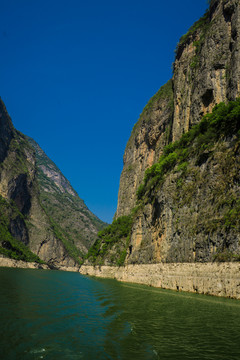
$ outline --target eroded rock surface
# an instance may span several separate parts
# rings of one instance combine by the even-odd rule
[[[233,100],[240,95],[240,5],[238,0],[217,0],[212,2],[209,10],[180,41],[177,47],[173,79],[160,90],[150,101],[144,110],[133,130],[124,154],[124,165],[120,181],[117,212],[116,217],[127,215],[136,204],[136,192],[144,177],[145,170],[157,161],[162,152],[164,146],[168,143],[179,139],[184,132],[188,131],[191,126],[199,122],[204,114],[211,112],[214,106],[222,101]]]

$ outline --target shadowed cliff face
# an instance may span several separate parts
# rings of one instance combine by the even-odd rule
[[[42,207],[40,202],[38,186],[36,176],[36,167],[35,152],[23,135],[18,132],[14,129],[8,115],[9,121],[7,125],[11,130],[12,137],[8,143],[5,142],[5,155],[4,159],[0,164],[0,203],[1,211],[0,220],[1,224],[0,239],[0,251],[3,255],[27,261],[38,261],[39,258],[55,266],[62,265],[74,265],[75,261],[69,255],[61,240],[55,235],[49,218]],[[10,131],[5,128],[7,133]]]
[[[165,145],[171,141],[178,140],[184,132],[188,131],[191,126],[199,122],[204,114],[211,112],[214,106],[222,101],[232,100],[240,95],[240,6],[238,0],[217,0],[211,2],[210,8],[203,18],[194,24],[187,34],[180,39],[176,53],[173,80],[162,88],[163,96],[154,96],[149,103],[148,110],[143,112],[133,130],[124,155],[124,167],[121,175],[118,199],[117,216],[127,215],[136,204],[136,192],[144,177],[145,171],[158,160]]]
[[[35,142],[14,129],[10,118],[2,101],[0,101],[0,254],[22,260],[29,261],[44,261],[55,267],[62,266],[73,266],[80,263],[84,254],[95,239],[98,231],[105,225],[93,214],[92,214],[71,186],[69,182],[55,165]]]

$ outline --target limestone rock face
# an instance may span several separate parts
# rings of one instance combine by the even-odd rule
[[[132,209],[137,205],[137,190],[144,178],[146,170],[158,161],[165,145],[178,139],[202,119],[203,115],[210,113],[216,104],[233,100],[240,96],[240,4],[238,0],[212,0],[209,9],[203,17],[190,28],[188,33],[181,38],[177,47],[173,78],[149,102],[132,132],[124,154],[124,167],[121,175],[118,202],[117,217],[130,214]],[[135,213],[128,252],[125,264],[168,262],[198,262],[213,261],[216,253],[227,250],[231,254],[240,254],[239,241],[239,228],[234,225],[228,225],[228,217],[239,212],[238,203],[240,196],[240,181],[239,146],[234,137],[221,140],[209,153],[201,154],[201,159],[196,156],[190,160],[186,176],[176,169],[168,174],[157,191],[153,191],[150,197]]]
[[[72,187],[70,183],[55,164],[54,163],[45,153],[33,138],[27,137],[28,140],[35,150],[38,170],[41,174],[41,171],[45,176],[47,178],[56,186],[58,187],[60,192],[63,193],[67,193],[73,196],[77,196],[76,192]],[[54,192],[53,188],[48,185],[45,183],[41,186],[43,186],[43,190],[47,192]]]
[[[168,263],[175,262],[179,263],[186,262],[209,262],[215,259],[217,253],[240,254],[240,242],[239,221],[228,226],[227,219],[235,211],[239,212],[239,204],[236,211],[234,206],[240,197],[240,155],[239,142],[235,147],[228,141],[216,145],[209,156],[200,166],[197,158],[193,158],[188,165],[188,169],[185,175],[176,170],[168,174],[163,183],[149,198],[142,209],[137,213],[132,230],[131,239],[126,263],[156,263],[161,262]]]
[[[204,263],[192,264],[188,263],[168,264],[158,263],[160,264],[140,264],[128,265],[120,267],[112,266],[94,266],[82,265],[79,271],[81,274],[106,278],[110,278],[125,282],[144,284],[150,286],[157,287],[179,291],[193,292],[217,296],[221,296],[240,299],[240,279],[239,275],[240,267],[239,263],[220,263],[216,264],[210,263]]]
[[[172,134],[174,140],[176,140],[194,124],[200,121],[203,115],[211,111],[215,105],[223,101],[235,99],[240,93],[240,43],[239,39],[240,33],[240,14],[239,1],[234,0],[222,1],[224,0],[212,1],[209,10],[203,18],[199,20],[200,25],[186,39],[180,40],[177,51],[174,66],[174,75],[173,79],[174,93],[174,112]]]
[[[156,162],[159,158],[162,152],[163,147],[171,140],[172,121],[173,113],[173,99],[172,82],[171,80],[161,88],[156,95],[152,98],[144,109],[137,124],[133,127],[132,133],[125,150],[124,159],[124,167],[121,175],[119,192],[118,197],[117,217],[124,215],[128,215],[136,202],[136,192],[138,187],[144,178],[145,170]]]
[[[136,203],[136,192],[139,185],[143,181],[145,171],[158,160],[164,147],[168,142],[178,140],[184,132],[188,131],[191,126],[199,122],[204,114],[211,112],[214,106],[223,101],[232,100],[240,95],[240,5],[238,0],[215,0],[211,2],[209,11],[198,21],[180,41],[177,47],[173,79],[164,86],[150,101],[142,113],[138,122],[134,127],[124,154],[124,166],[121,175],[116,216],[128,215]]]

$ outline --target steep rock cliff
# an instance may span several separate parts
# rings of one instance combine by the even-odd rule
[[[238,0],[212,0],[209,9],[203,17],[190,29],[188,33],[181,38],[177,48],[174,66],[173,87],[174,85],[174,103],[173,140],[177,139],[190,128],[192,124],[196,124],[201,118],[205,114],[211,111],[215,105],[222,101],[233,100],[240,94],[240,43],[239,39],[240,33],[240,6]]]
[[[136,191],[144,176],[145,170],[156,162],[162,152],[163,147],[171,140],[173,109],[173,99],[172,82],[171,80],[161,88],[152,98],[146,106],[143,111],[138,122],[135,125],[125,150],[124,159],[124,167],[121,175],[119,192],[118,197],[117,217],[128,214],[134,206],[136,202]]]
[[[240,95],[240,6],[238,0],[216,0],[211,2],[210,8],[202,18],[194,24],[180,40],[176,50],[173,79],[161,88],[159,92],[151,99],[134,128],[124,154],[124,165],[120,181],[117,212],[117,217],[129,214],[136,203],[136,192],[143,179],[146,169],[157,161],[167,143],[179,139],[184,132],[188,131],[191,126],[199,122],[203,115],[211,111],[215,105],[222,101],[232,100]],[[172,94],[170,87],[172,85]]]
[[[212,0],[209,9],[201,19],[195,23],[177,44],[173,78],[152,98],[144,109],[138,122],[134,127],[124,153],[124,167],[121,175],[116,218],[120,231],[115,229],[117,222],[113,223],[96,242],[89,253],[88,262],[98,264],[124,264],[170,262],[182,262],[231,261],[240,259],[240,182],[239,143],[240,105],[239,100],[235,101],[240,95],[240,4],[238,0]],[[122,219],[125,223],[126,216],[131,224],[130,229],[119,242]],[[215,106],[223,101],[227,105]]]
[[[55,267],[62,266],[73,266],[81,261],[84,254],[90,246],[98,230],[102,228],[103,223],[90,212],[72,188],[70,184],[57,168],[55,164],[46,156],[33,140],[36,150],[34,148],[23,134],[15,130],[2,100],[0,100],[0,227],[0,253],[6,256],[27,261],[38,261],[42,260]],[[72,214],[71,225],[67,220],[62,222],[62,217],[67,219]],[[83,218],[86,222],[79,220],[79,216]]]
[[[222,104],[208,117],[203,118],[199,126],[195,126],[178,141],[165,148],[164,153],[155,167],[149,168],[142,187],[138,190],[139,202],[139,209],[134,218],[127,261],[129,263],[184,262],[203,262],[217,260],[240,260],[240,163],[239,159],[240,151],[240,99],[235,102],[230,102],[228,106]]]
[[[95,240],[96,240],[97,234],[106,224],[97,218],[87,207],[82,199],[78,195],[69,182],[59,169],[34,140],[28,137],[26,137],[35,150],[36,154],[37,178],[39,185],[40,197],[41,203],[46,212],[55,224],[61,227],[63,234],[68,237],[84,255]]]

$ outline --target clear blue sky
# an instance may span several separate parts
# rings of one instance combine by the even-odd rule
[[[0,69],[0,77],[1,83],[0,94],[17,129],[36,140],[51,159],[55,162],[90,209],[104,221],[110,222],[116,210],[119,181],[123,163],[124,150],[132,128],[148,100],[172,75],[171,65],[174,59],[174,50],[179,39],[198,18],[203,15],[207,7],[206,0],[174,0],[170,1],[150,0],[123,0],[119,1],[99,0],[84,1],[78,0],[1,0],[0,42],[1,46]]]

